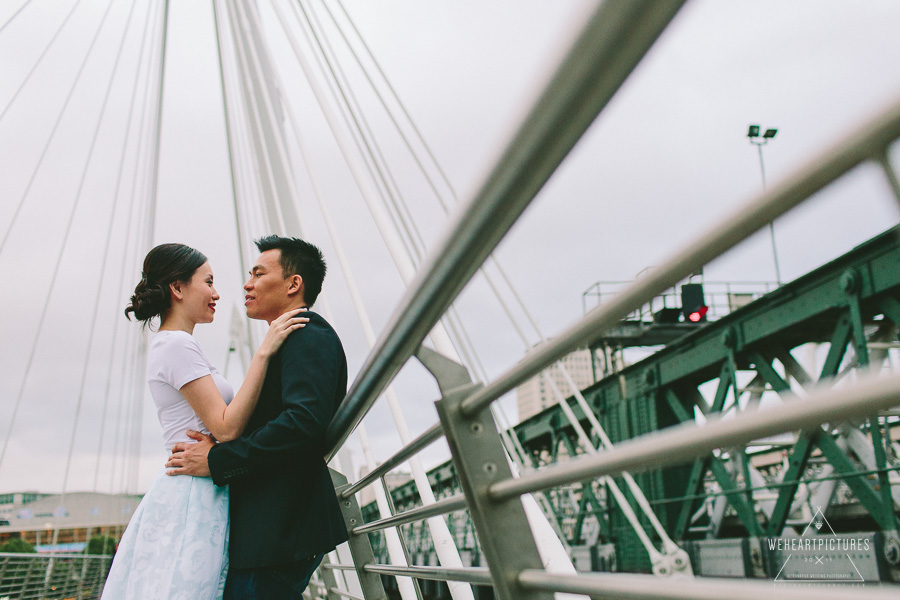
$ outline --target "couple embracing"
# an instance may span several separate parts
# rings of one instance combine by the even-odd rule
[[[147,377],[169,454],[166,471],[156,478],[133,516],[123,536],[103,592],[103,599],[194,599],[274,600],[299,598],[324,555],[348,538],[324,456],[324,433],[347,389],[347,365],[341,342],[329,323],[310,310],[322,287],[326,265],[317,247],[297,238],[269,236],[256,241],[260,253],[244,286],[247,317],[267,321],[270,326],[237,393],[207,359],[192,333],[196,324],[213,322],[217,295],[210,264],[201,252],[181,244],[163,244],[151,250],[144,261],[142,277],[126,311],[145,324],[158,317],[161,323],[149,349]]]

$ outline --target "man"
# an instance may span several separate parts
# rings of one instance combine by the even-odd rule
[[[216,444],[212,439],[192,431],[196,444],[176,444],[166,467],[176,467],[175,473],[211,477],[216,485],[230,485],[229,569],[224,596],[226,600],[299,598],[324,555],[348,538],[324,457],[324,436],[335,410],[347,391],[347,365],[341,342],[331,326],[318,314],[308,311],[302,314],[310,319],[306,327],[290,335],[270,361],[260,397],[243,435],[236,440]],[[260,254],[244,287],[247,317],[270,322],[288,310],[312,306],[320,292],[326,269],[320,250],[303,240],[272,235],[256,241]]]

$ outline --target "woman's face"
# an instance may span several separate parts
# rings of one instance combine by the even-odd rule
[[[213,285],[213,274],[210,266],[207,261],[195,271],[191,279],[186,285],[182,284],[183,306],[190,320],[195,323],[209,323],[213,321],[215,312],[215,305],[219,296]]]

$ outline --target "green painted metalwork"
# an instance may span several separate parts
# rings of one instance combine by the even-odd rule
[[[814,382],[790,351],[806,343],[830,344],[819,379],[824,380],[837,375],[851,363],[846,357],[850,346],[859,364],[867,364],[869,358],[865,329],[879,323],[878,315],[900,325],[900,231],[896,227],[754,302],[671,343],[648,358],[608,376],[583,391],[583,395],[614,444],[694,419],[694,406],[709,416],[730,409],[728,390],[735,401],[739,398],[738,373],[755,372],[753,381],[764,381],[772,390],[785,395],[791,390],[790,376],[804,386]],[[779,535],[787,521],[799,484],[808,480],[809,462],[817,447],[882,530],[895,530],[897,523],[890,500],[889,463],[879,419],[873,415],[868,429],[875,445],[876,470],[860,470],[834,440],[830,431],[798,433],[782,483],[771,483],[766,489],[779,491],[772,515],[763,528],[753,497],[746,464],[740,464],[745,485],[737,485],[721,457],[711,456],[688,465],[637,474],[636,480],[675,541],[696,538],[689,521],[707,494],[706,483],[716,481],[736,515],[722,535],[739,536]],[[648,555],[615,505],[586,482],[570,502],[566,493],[548,493],[555,510],[571,519],[565,529],[570,543],[582,544],[586,519],[597,519],[600,533],[598,544],[614,543],[619,571],[649,571]],[[578,439],[558,406],[553,406],[517,425],[513,430],[535,467],[574,454]],[[437,497],[452,493],[459,487],[449,462],[429,472]],[[412,482],[391,491],[399,512],[420,502]],[[426,528],[403,527],[413,553],[431,551]],[[464,528],[465,513],[450,515],[451,532],[460,531],[461,539],[470,540],[474,565],[478,559],[478,546]],[[589,429],[580,406],[569,398],[572,413]],[[712,382],[717,386],[710,403],[701,394]],[[732,460],[740,460],[744,448],[728,449]],[[878,485],[873,487],[866,478],[875,472]],[[775,359],[785,368],[783,376],[773,363]]]
[[[815,446],[815,440],[819,432],[804,433],[800,434],[791,454],[788,467],[782,480],[783,486],[780,490],[776,503],[767,526],[766,535],[770,537],[780,536],[782,532],[802,476],[806,469],[808,461]]]
[[[892,504],[886,505],[875,491],[858,472],[858,471],[844,451],[839,448],[830,435],[819,435],[817,439],[817,445],[837,471],[843,475],[845,481],[861,504],[865,507],[882,530],[891,530],[896,528],[895,517]]]

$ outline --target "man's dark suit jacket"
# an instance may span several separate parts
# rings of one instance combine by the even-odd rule
[[[233,568],[261,568],[296,561],[331,550],[348,538],[332,482],[324,460],[324,438],[326,429],[347,389],[347,363],[340,340],[330,325],[318,314],[310,311],[302,314],[310,319],[305,327],[291,334],[270,361],[259,401],[242,436],[235,440],[218,444],[209,453],[209,467],[215,485],[230,485],[230,525],[229,562]]]

